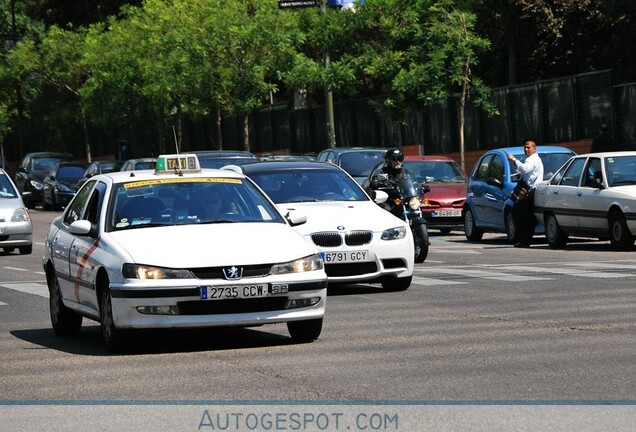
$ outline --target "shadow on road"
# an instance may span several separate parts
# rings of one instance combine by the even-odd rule
[[[119,355],[130,355],[227,350],[234,349],[245,349],[278,346],[293,345],[300,343],[285,335],[270,333],[265,330],[273,326],[267,325],[261,330],[250,328],[199,329],[159,330],[137,330],[130,335],[127,344]],[[107,351],[102,343],[100,326],[96,324],[83,326],[79,335],[63,337],[55,335],[51,328],[41,329],[16,330],[9,332],[15,337],[45,349],[51,349],[77,355],[102,356],[116,355]],[[41,349],[35,346],[30,349]]]

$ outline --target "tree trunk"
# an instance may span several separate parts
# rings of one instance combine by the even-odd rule
[[[243,132],[244,146],[244,150],[249,151],[250,151],[249,136],[249,115],[244,113],[243,118]]]
[[[218,150],[222,150],[223,148],[222,124],[222,121],[221,110],[218,104],[218,102],[215,107],[216,117],[217,138],[218,144]]]
[[[80,113],[81,111],[83,130],[85,143],[86,157],[87,162],[90,163],[92,162],[91,146],[90,144],[89,131],[87,117],[85,110],[82,103],[80,101]]]

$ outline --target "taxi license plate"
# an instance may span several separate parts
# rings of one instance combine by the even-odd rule
[[[368,250],[360,250],[356,251],[330,252],[321,252],[320,254],[323,260],[323,262],[328,264],[333,263],[342,263],[361,262],[365,262],[369,260],[369,255]]]
[[[433,217],[461,217],[462,215],[462,210],[458,209],[459,210],[447,210],[433,211],[432,214]]]
[[[268,288],[267,284],[252,284],[248,285],[216,286],[201,286],[201,300],[213,300],[236,299],[257,298],[266,297],[268,293]]]

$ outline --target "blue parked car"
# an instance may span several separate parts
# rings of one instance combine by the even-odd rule
[[[485,232],[497,232],[506,233],[509,241],[513,243],[517,242],[517,232],[512,216],[513,203],[510,199],[510,194],[519,179],[515,165],[507,159],[507,154],[512,154],[523,163],[525,156],[523,146],[491,149],[479,158],[473,169],[468,181],[466,202],[464,208],[464,230],[467,239],[471,241],[479,241]],[[537,151],[544,165],[544,180],[548,180],[572,156],[576,154],[573,150],[558,146],[538,146]],[[544,226],[538,222],[535,233],[540,234],[544,233]]]

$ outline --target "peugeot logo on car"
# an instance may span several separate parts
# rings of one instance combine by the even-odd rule
[[[232,279],[238,279],[242,278],[243,272],[243,268],[239,268],[235,266],[231,266],[233,267],[225,268],[224,267],[223,272],[225,279],[231,280]]]

